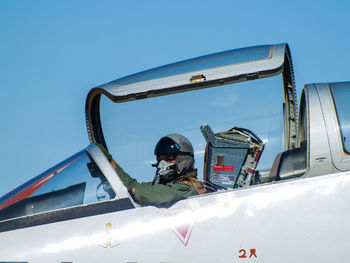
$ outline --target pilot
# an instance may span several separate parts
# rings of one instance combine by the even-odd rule
[[[156,155],[157,161],[156,165],[157,169],[156,174],[152,182],[140,183],[126,173],[107,152],[106,154],[120,178],[136,202],[143,205],[168,206],[176,201],[199,194],[205,193],[206,190],[197,178],[197,169],[194,168],[194,153],[192,145],[186,137],[178,134],[170,134],[160,139],[155,148],[154,154]]]

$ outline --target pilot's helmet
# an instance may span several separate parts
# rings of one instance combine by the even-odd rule
[[[172,155],[176,156],[176,166],[178,174],[184,174],[189,171],[193,169],[194,165],[194,154],[193,147],[190,141],[185,137],[181,135],[177,134],[171,134],[161,138],[157,144],[155,148],[154,154],[157,155]]]

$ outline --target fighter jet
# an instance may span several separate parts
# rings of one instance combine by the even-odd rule
[[[13,190],[0,198],[0,262],[123,262],[153,263],[158,262],[194,263],[199,262],[294,262],[350,262],[348,238],[350,234],[350,146],[349,111],[350,82],[305,84],[298,105],[291,54],[287,44],[275,44],[230,50],[163,66],[121,78],[91,89],[86,98],[86,121],[90,144],[79,152]],[[99,145],[103,146],[128,173],[140,181],[151,181],[156,170],[151,165],[155,160],[153,150],[158,138],[170,133],[184,134],[194,145],[196,166],[204,185],[211,191],[176,202],[166,207],[140,206],[129,193]]]

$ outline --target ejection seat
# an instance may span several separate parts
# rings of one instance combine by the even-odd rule
[[[207,142],[205,153],[204,166],[204,181],[209,183],[220,189],[248,187],[249,185],[258,183],[259,179],[258,172],[254,171],[258,162],[265,145],[259,137],[249,130],[242,128],[234,127],[227,131],[214,134],[212,130],[208,124],[204,124],[200,128],[203,135]]]

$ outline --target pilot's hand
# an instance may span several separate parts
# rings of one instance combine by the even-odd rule
[[[117,165],[116,161],[112,158],[110,162],[113,168],[115,169],[117,166]]]

